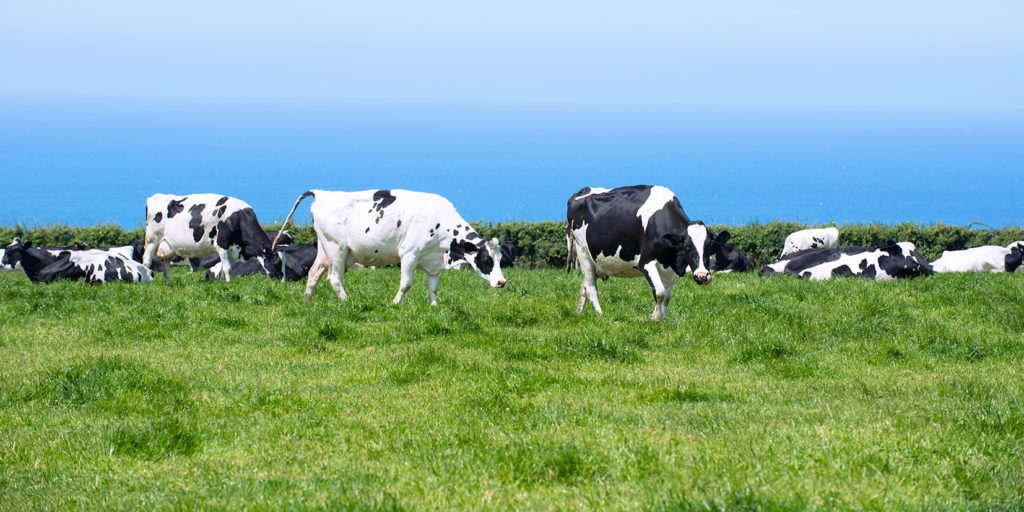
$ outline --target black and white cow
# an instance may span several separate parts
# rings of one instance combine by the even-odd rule
[[[148,282],[152,280],[152,272],[140,263],[111,252],[91,249],[85,250],[64,250],[57,252],[32,247],[32,241],[22,243],[16,239],[14,243],[7,247],[2,261],[9,263],[14,257],[19,260],[26,275],[32,282],[50,282],[60,279],[83,280],[89,283],[102,283],[110,281]]]
[[[147,198],[147,220],[143,264],[149,267],[154,258],[163,259],[165,278],[170,279],[169,262],[175,256],[194,258],[215,254],[224,262],[221,268],[223,277],[230,282],[231,262],[256,258],[275,258],[271,250],[271,243],[262,229],[252,208],[245,202],[235,198],[214,194],[196,194],[181,196],[157,194]],[[267,264],[278,264],[272,261]]]
[[[808,249],[792,254],[785,258],[760,268],[759,275],[764,276],[780,273],[787,273],[814,280],[824,280],[836,276],[846,277],[855,276],[881,281],[932,274],[932,269],[928,261],[919,254],[912,242],[893,242],[879,243],[876,247],[853,247]]]
[[[699,221],[690,221],[673,191],[661,186],[638,185],[611,189],[588,187],[582,189],[570,198],[567,205],[567,237],[570,248],[569,267],[575,257],[584,275],[576,312],[582,312],[588,298],[599,315],[602,311],[598,299],[595,278],[620,277],[645,277],[650,285],[656,304],[650,320],[659,320],[667,315],[667,309],[676,277],[685,275],[688,269],[693,269],[693,279],[698,284],[709,284],[712,279],[709,269],[709,260],[718,236]]]
[[[732,235],[727,231],[723,231],[718,234],[715,245],[714,243],[710,270],[720,273],[734,272],[746,272],[754,270],[754,266],[750,259],[745,255],[735,246],[727,243]]]
[[[317,256],[308,276],[305,297],[308,301],[325,271],[340,300],[345,300],[347,295],[343,287],[343,273],[357,263],[369,266],[379,266],[401,263],[400,287],[392,303],[398,304],[411,285],[414,271],[418,268],[426,272],[431,305],[437,305],[436,295],[441,269],[456,260],[465,260],[494,288],[504,287],[506,283],[500,267],[500,252],[494,251],[499,241],[482,239],[447,199],[435,194],[402,190],[372,190],[353,192],[310,190],[299,197],[285,221],[286,226],[303,199],[314,196],[310,209],[318,241]]]
[[[0,249],[0,270],[6,271],[23,270],[20,260],[20,253],[11,254],[10,257],[6,257],[6,249]],[[33,247],[34,249],[46,251],[55,256],[64,251],[79,250],[79,251],[92,249],[87,244],[80,242],[76,242],[72,245],[62,246],[49,246]],[[11,245],[21,244],[20,237],[15,237]],[[31,242],[25,242],[26,246],[32,246]]]
[[[955,251],[944,251],[941,257],[931,263],[933,270],[938,273],[955,272],[1005,272],[1012,273],[1021,266],[1024,255],[1024,240],[1013,243],[1006,247],[994,246],[984,246]]]
[[[833,227],[827,228],[818,228],[806,229],[794,232],[787,236],[784,242],[784,247],[780,259],[803,250],[815,248],[833,248],[837,247],[839,233],[837,228]]]

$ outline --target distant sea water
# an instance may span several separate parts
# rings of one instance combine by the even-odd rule
[[[220,193],[250,202],[262,221],[283,220],[298,195],[310,188],[341,190],[399,188],[436,192],[450,199],[468,220],[510,221],[564,220],[566,198],[584,186],[662,184],[674,190],[691,218],[726,224],[783,220],[811,223],[983,223],[995,227],[1024,225],[1024,110],[767,107],[604,104],[514,104],[434,102],[130,99],[64,99],[0,96],[0,225],[65,223],[87,225],[114,221],[132,229],[143,224],[146,197],[154,193]],[[299,208],[298,221],[309,221],[308,203]]]

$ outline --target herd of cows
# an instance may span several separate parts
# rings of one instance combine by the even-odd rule
[[[444,197],[433,194],[401,190],[373,190],[357,192],[310,190],[299,196],[284,222],[286,227],[302,201],[312,196],[310,208],[317,239],[313,244],[295,244],[286,231],[264,232],[251,206],[239,199],[213,194],[172,195],[156,194],[147,199],[145,240],[123,247],[96,250],[87,246],[38,247],[17,238],[0,253],[3,270],[21,269],[33,283],[69,279],[98,283],[113,281],[152,282],[154,269],[170,280],[170,265],[187,263],[195,270],[206,269],[208,280],[260,273],[279,280],[307,280],[304,297],[308,300],[325,274],[340,300],[347,297],[343,284],[345,272],[356,266],[400,265],[400,285],[392,303],[398,304],[409,289],[416,268],[426,273],[431,305],[435,305],[441,269],[469,267],[496,289],[507,284],[501,269],[514,258],[513,245],[481,237]],[[710,284],[713,272],[754,271],[753,263],[730,243],[729,231],[714,232],[702,222],[689,219],[675,194],[665,187],[641,185],[611,189],[585,187],[568,200],[566,234],[569,251],[567,270],[576,262],[583,273],[577,311],[582,312],[588,300],[600,315],[596,278],[646,277],[656,301],[652,321],[665,317],[676,278],[690,272],[697,285]],[[880,280],[911,277],[939,272],[1013,272],[1021,265],[1024,240],[1005,247],[991,246],[944,252],[940,259],[929,263],[910,242],[880,241],[873,247],[838,247],[839,233],[836,228],[799,230],[786,238],[780,259],[760,268],[760,275],[787,273],[810,279],[828,279],[834,276],[856,276]]]

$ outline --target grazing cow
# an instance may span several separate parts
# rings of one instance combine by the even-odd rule
[[[932,269],[928,262],[918,253],[912,242],[883,242],[872,248],[860,247],[826,248],[807,249],[765,266],[760,269],[759,275],[766,276],[781,272],[792,274],[813,280],[824,280],[836,276],[848,277],[852,276],[868,278],[880,281],[932,274]]]
[[[727,244],[731,236],[728,231],[722,231],[718,235],[712,256],[710,270],[720,273],[752,271],[755,267],[749,258],[740,251],[736,246]]]
[[[274,259],[270,241],[261,227],[252,208],[245,201],[215,194],[195,194],[183,196],[157,194],[147,198],[147,218],[143,264],[149,267],[154,258],[163,259],[165,279],[170,279],[169,262],[175,256],[193,258],[216,254],[224,263],[221,268],[221,275],[230,282],[231,272],[231,262],[256,258]],[[268,264],[279,264],[275,260]]]
[[[21,243],[17,239],[6,249],[3,260],[7,264],[13,258],[17,258],[30,281],[35,282],[50,282],[61,279],[83,280],[89,283],[101,283],[118,280],[133,282],[152,282],[152,272],[141,264],[118,254],[100,250],[64,250],[55,254],[50,251],[32,247],[32,242]]]
[[[401,263],[400,287],[392,303],[398,304],[411,285],[414,271],[418,268],[426,272],[431,305],[437,305],[436,294],[441,270],[456,261],[466,261],[494,288],[504,287],[506,282],[500,268],[500,252],[495,251],[498,240],[484,241],[446,198],[434,194],[401,190],[371,190],[356,192],[309,190],[299,197],[285,221],[286,226],[301,202],[308,196],[315,197],[310,208],[318,241],[316,260],[310,270],[304,297],[309,300],[325,271],[339,298],[345,300],[347,296],[343,286],[343,273],[357,263],[373,267]]]
[[[794,232],[787,236],[784,242],[784,247],[780,259],[789,255],[806,249],[819,248],[833,248],[837,247],[839,233],[837,228],[833,227],[825,228],[807,229]]]
[[[576,258],[584,275],[576,313],[582,313],[588,297],[598,315],[602,312],[598,299],[595,278],[644,276],[650,284],[656,305],[650,319],[655,321],[665,317],[676,277],[685,275],[688,269],[693,269],[693,280],[701,285],[711,282],[709,259],[719,238],[700,221],[690,221],[673,192],[665,187],[640,185],[610,189],[585,187],[570,198],[567,205],[567,238],[570,249],[567,269]]]
[[[275,248],[280,257],[282,266],[283,280],[295,281],[307,277],[316,259],[317,251],[317,243],[282,246]]]
[[[1024,242],[1015,242],[1006,247],[994,246],[984,246],[955,251],[944,251],[940,258],[931,263],[933,270],[940,273],[951,272],[1007,272],[1011,273],[1021,266],[1024,255]]]

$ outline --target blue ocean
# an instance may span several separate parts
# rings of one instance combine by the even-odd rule
[[[113,221],[132,229],[143,224],[146,197],[152,194],[211,192],[239,197],[252,205],[262,221],[283,220],[298,195],[310,188],[345,190],[400,188],[434,192],[447,196],[466,219],[497,221],[564,220],[566,198],[584,186],[662,184],[674,190],[691,218],[726,224],[788,220],[809,223],[983,223],[991,227],[1024,226],[1024,111],[826,107],[767,107],[612,104],[476,103],[472,102],[106,98],[70,99],[1,97],[0,108],[0,224],[93,224]],[[308,222],[308,206],[296,218]]]

